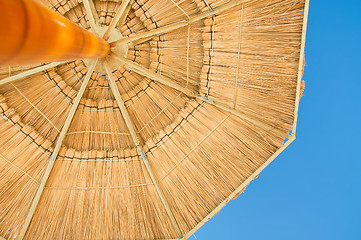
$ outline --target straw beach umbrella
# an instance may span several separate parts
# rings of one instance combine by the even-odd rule
[[[24,15],[6,15],[19,21],[17,32],[21,32],[22,16],[27,16],[29,26],[22,28],[27,33],[18,40],[31,39],[13,51],[7,47],[1,47],[0,94],[0,236],[5,239],[186,239],[215,214],[230,200],[238,196],[253,179],[295,139],[298,107],[303,85],[301,81],[304,61],[304,50],[308,8],[308,0],[40,0],[36,3],[30,0],[4,1],[23,3]],[[8,38],[2,37],[0,41],[16,45],[16,31]],[[30,37],[41,36],[36,42]]]

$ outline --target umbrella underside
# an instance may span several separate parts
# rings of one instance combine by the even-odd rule
[[[60,63],[43,71],[0,85],[0,236],[6,239],[16,239],[23,229],[26,239],[168,239],[187,238],[234,197],[244,190],[245,186],[289,144],[294,141],[300,92],[308,1],[304,0],[250,0],[225,10],[155,36],[133,41],[123,52],[126,56],[107,60],[123,63],[107,69],[99,59],[95,72],[91,73],[68,129],[64,133],[63,126],[67,123],[89,69],[94,61],[80,60]],[[184,22],[228,4],[233,1],[219,0],[134,0],[130,4],[124,23],[115,26],[122,38],[136,36],[175,23]],[[87,0],[42,0],[46,6],[90,30],[91,24],[86,9]],[[109,26],[122,4],[121,0],[94,0],[98,27]],[[4,79],[39,67],[39,65],[0,67],[0,79]],[[53,156],[55,160],[48,179],[43,179]],[[24,224],[32,207],[34,211],[29,226],[24,229]],[[41,183],[45,184],[38,203],[34,200]],[[57,144],[63,131],[64,139]]]

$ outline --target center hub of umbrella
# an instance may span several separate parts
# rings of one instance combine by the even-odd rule
[[[115,55],[127,58],[126,57],[128,52],[128,45],[126,44],[120,44],[111,49],[111,54],[101,59],[99,59],[94,71],[100,74],[106,75],[106,72],[104,68],[104,63],[108,64],[108,65],[112,72],[124,65],[119,60],[114,57],[114,55]],[[118,29],[114,29],[110,32],[110,36],[108,40],[108,43],[122,39],[123,37],[122,33]],[[103,37],[104,33],[107,31],[108,27],[106,26],[97,26],[95,32],[99,37]],[[83,61],[87,68],[89,69],[92,61],[91,59],[84,59]]]

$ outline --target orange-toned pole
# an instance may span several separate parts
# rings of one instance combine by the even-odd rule
[[[105,40],[98,37],[97,36],[33,0],[0,0],[0,7],[1,11],[0,20],[0,65],[25,64],[31,64],[58,61],[91,58],[102,58],[109,54],[109,45]]]

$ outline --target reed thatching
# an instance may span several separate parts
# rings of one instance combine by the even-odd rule
[[[7,239],[31,239],[186,239],[215,214],[231,199],[235,197],[286,147],[295,139],[298,106],[302,85],[303,57],[308,6],[308,0],[252,0],[244,1],[212,0],[131,0],[126,17],[115,26],[125,38],[135,36],[179,22],[187,22],[183,27],[134,41],[130,44],[126,59],[118,58],[124,63],[111,73],[93,71],[81,60],[56,64],[37,70],[38,66],[13,66],[0,69],[0,223],[0,236]],[[109,26],[122,4],[122,0],[42,0],[44,4],[87,29],[91,29],[92,21],[87,4],[94,5],[95,24]],[[233,2],[237,2],[235,6],[191,23],[195,17]],[[32,69],[36,71],[20,79],[17,75]]]

